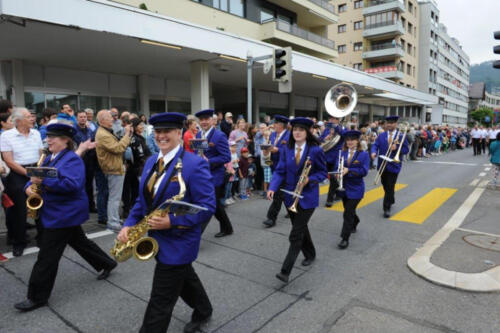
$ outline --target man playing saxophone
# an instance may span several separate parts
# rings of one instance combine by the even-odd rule
[[[386,119],[386,131],[379,135],[371,148],[371,158],[374,159],[379,155],[377,168],[379,171],[381,180],[385,193],[383,203],[383,215],[386,219],[390,217],[391,206],[395,203],[394,192],[396,182],[402,166],[402,162],[398,161],[389,161],[386,159],[393,159],[399,150],[401,157],[409,152],[408,144],[406,139],[402,132],[397,129],[398,116],[388,116]],[[381,166],[385,164],[384,170],[381,170]],[[385,158],[382,158],[383,154],[386,154]]]
[[[178,194],[180,190],[176,167],[178,160],[182,161],[182,177],[186,186],[186,190],[183,201],[201,206],[207,209],[196,214],[179,216],[172,213],[162,216],[154,216],[149,221],[150,228],[149,235],[158,241],[159,248],[150,298],[140,332],[167,332],[173,310],[179,296],[194,310],[190,321],[185,327],[184,332],[196,332],[212,315],[212,307],[204,288],[192,265],[198,254],[201,236],[201,224],[209,219],[215,211],[215,194],[208,163],[202,158],[183,149],[181,131],[186,118],[183,114],[173,112],[157,114],[151,117],[150,123],[154,128],[154,136],[160,151],[148,159],[144,167],[139,188],[139,196],[117,238],[121,242],[127,242],[129,229],[140,221],[166,200]]]
[[[291,121],[292,127],[292,134],[287,144],[280,152],[280,158],[276,169],[272,176],[267,197],[272,201],[283,182],[286,195],[284,199],[292,223],[292,227],[289,238],[290,246],[280,272],[275,276],[280,280],[286,283],[300,251],[303,253],[305,258],[302,262],[302,266],[309,266],[314,260],[316,255],[315,248],[307,224],[319,202],[319,185],[327,176],[325,157],[323,150],[319,147],[319,143],[312,133],[311,128],[313,124],[312,120],[306,118],[298,117]],[[295,213],[291,208],[298,196],[299,197]],[[302,188],[301,193],[289,194],[297,188]],[[303,175],[303,169],[308,168],[310,173]],[[301,178],[304,184],[297,184]]]

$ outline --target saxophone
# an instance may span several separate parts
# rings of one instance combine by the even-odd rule
[[[294,201],[292,205],[288,209],[293,212],[297,214],[297,205],[298,205],[301,194],[306,183],[307,178],[312,166],[309,155],[306,161],[305,161],[303,169],[298,182],[294,191],[295,200]]]
[[[170,212],[170,205],[163,208],[157,209],[147,215],[138,223],[129,229],[127,234],[128,238],[128,242],[122,242],[116,239],[113,247],[110,251],[110,254],[119,262],[123,262],[129,259],[133,256],[137,259],[143,261],[148,260],[156,256],[159,249],[158,242],[153,237],[145,236],[150,228],[149,221],[152,217],[157,216],[164,217]],[[186,187],[182,175],[182,162],[180,159],[174,168],[177,170],[177,176],[180,187],[179,193],[171,198],[171,200],[180,201],[184,198]]]
[[[34,219],[37,219],[39,214],[38,215],[39,210],[43,205],[43,199],[41,196],[41,189],[39,185],[35,184],[31,184],[30,187],[33,193],[28,197],[26,201],[27,211],[27,216]],[[44,160],[46,155],[42,153],[40,158],[37,163],[37,167],[40,167]]]

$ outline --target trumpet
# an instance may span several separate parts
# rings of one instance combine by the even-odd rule
[[[28,197],[26,201],[27,211],[27,216],[34,219],[37,219],[39,214],[38,215],[39,210],[43,205],[43,199],[41,196],[41,189],[39,185],[35,184],[31,184],[30,187],[33,193]],[[37,163],[37,167],[40,167],[44,160],[46,156],[45,154],[40,154],[42,155]]]
[[[409,125],[406,121],[399,126],[403,128],[403,135],[400,142],[399,137],[402,129],[398,128],[395,136],[396,140],[389,146],[385,155],[378,157],[383,160],[381,164],[377,174],[374,181],[374,185],[377,185],[380,180],[383,173],[388,163],[401,163],[400,158],[399,160],[401,150],[409,127]],[[391,147],[392,149],[392,144],[399,145],[395,156],[392,159],[390,156],[392,152]]]
[[[291,212],[296,213],[297,213],[297,207],[300,199],[304,197],[301,194],[303,190],[304,186],[305,188],[307,178],[312,166],[309,155],[304,164],[304,166],[298,182],[294,191],[295,192],[288,191],[284,189],[280,190],[291,195],[295,197],[293,204],[288,208]]]

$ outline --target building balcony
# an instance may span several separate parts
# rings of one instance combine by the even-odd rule
[[[405,56],[404,55],[404,51],[401,45],[389,43],[378,45],[373,45],[369,47],[366,47],[362,55],[362,59],[375,59],[379,60]]]
[[[381,38],[394,37],[405,33],[405,29],[400,21],[387,21],[389,22],[384,22],[366,25],[363,32],[363,37],[368,39],[377,38]]]
[[[297,22],[300,26],[307,27],[313,27],[329,25],[338,22],[338,15],[335,13],[334,6],[325,0],[267,0],[270,2],[276,4],[297,14]]]
[[[363,15],[368,15],[380,12],[395,11],[402,13],[405,12],[405,6],[402,0],[372,0],[367,3],[363,9]]]
[[[388,79],[403,79],[404,75],[405,74],[401,71],[395,66],[382,66],[380,67],[371,68],[365,69],[366,74],[367,73],[374,74],[380,77]]]
[[[295,50],[314,55],[324,59],[338,58],[338,53],[335,47],[334,41],[321,36],[283,21],[277,20],[271,20],[262,24],[261,33],[261,40],[267,41],[277,45],[290,46]]]

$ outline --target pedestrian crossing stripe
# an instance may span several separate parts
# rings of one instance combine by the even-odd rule
[[[357,208],[358,209],[363,207],[383,198],[384,196],[384,191],[382,186],[380,186],[367,192],[366,192],[363,198],[360,202]],[[325,208],[329,210],[343,212],[344,210],[342,201],[335,203],[331,208]],[[407,184],[401,184],[397,183],[395,186],[395,192],[396,192],[407,187]],[[323,186],[320,190],[320,194],[324,194],[328,193],[328,186]]]
[[[391,217],[390,220],[399,221],[418,224],[422,224],[430,216],[452,196],[457,192],[457,189],[449,188],[435,188]]]

